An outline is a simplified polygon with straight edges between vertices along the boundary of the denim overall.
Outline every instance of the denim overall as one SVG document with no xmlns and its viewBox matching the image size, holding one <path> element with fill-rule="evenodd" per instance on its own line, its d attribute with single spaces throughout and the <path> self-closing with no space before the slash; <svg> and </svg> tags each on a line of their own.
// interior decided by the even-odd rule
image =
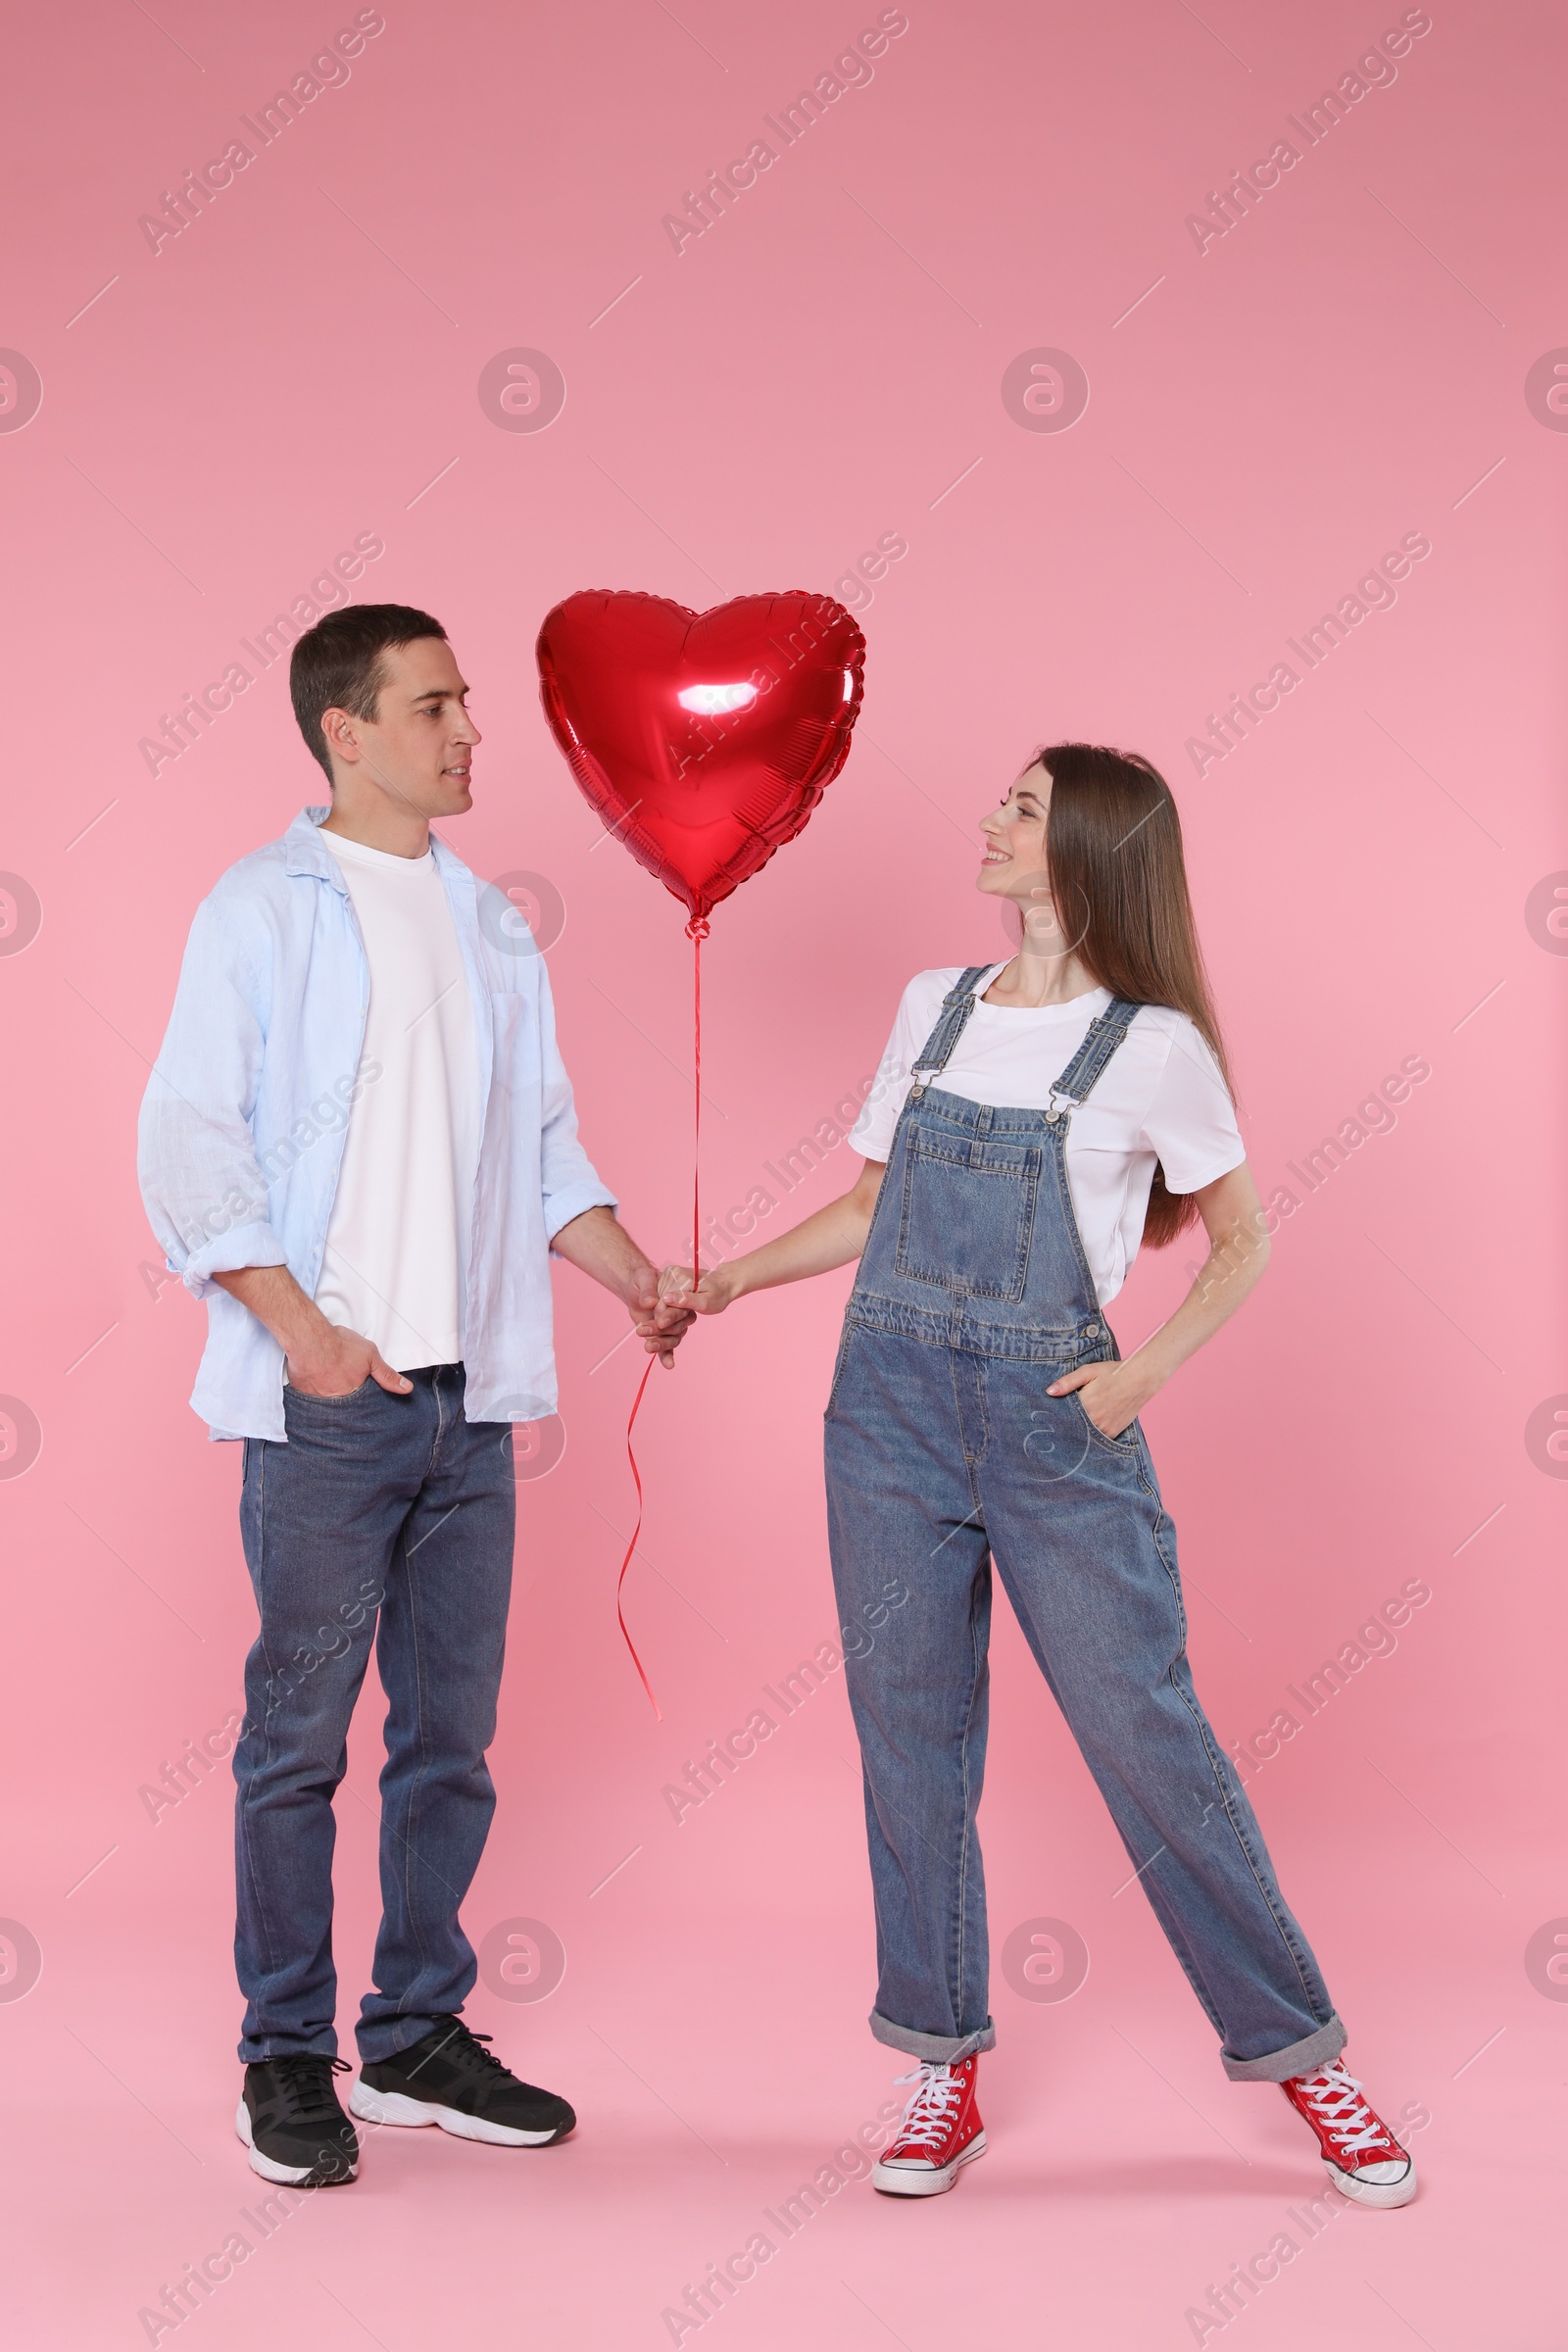
<svg viewBox="0 0 1568 2352">
<path fill-rule="evenodd" d="M 847 1314 L 825 1424 L 829 1533 L 851 1700 L 861 1747 L 878 1945 L 877 2039 L 922 2059 L 953 2062 L 992 2046 L 985 1894 L 976 1821 L 985 1765 L 993 1562 L 1035 1657 L 1108 1805 L 1145 1893 L 1219 2036 L 1231 2078 L 1281 2081 L 1328 2063 L 1347 2039 L 1309 1947 L 1280 1892 L 1255 1816 L 1194 1693 L 1172 1526 L 1138 1424 L 1111 1440 L 1094 1428 L 1076 1395 L 1051 1397 L 1048 1386 L 1072 1368 L 1119 1354 L 1097 1301 L 1069 1194 L 1063 1148 L 1072 1111 L 1100 1079 L 1141 1007 L 1114 1000 L 1093 1023 L 1043 1110 L 985 1106 L 941 1090 L 940 1079 L 990 966 L 963 972 L 914 1068 Z"/>
</svg>

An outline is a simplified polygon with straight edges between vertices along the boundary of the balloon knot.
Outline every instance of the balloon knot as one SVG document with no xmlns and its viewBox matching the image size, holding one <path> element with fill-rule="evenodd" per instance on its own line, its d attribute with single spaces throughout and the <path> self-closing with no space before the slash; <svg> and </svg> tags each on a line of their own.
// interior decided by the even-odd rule
<svg viewBox="0 0 1568 2352">
<path fill-rule="evenodd" d="M 698 915 L 689 920 L 685 928 L 686 936 L 697 943 L 710 937 L 710 925 L 706 917 Z"/>
</svg>

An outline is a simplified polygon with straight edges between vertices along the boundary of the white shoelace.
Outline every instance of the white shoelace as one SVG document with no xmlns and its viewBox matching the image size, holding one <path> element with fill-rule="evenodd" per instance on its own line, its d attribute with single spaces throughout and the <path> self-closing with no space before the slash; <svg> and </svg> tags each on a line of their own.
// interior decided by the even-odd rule
<svg viewBox="0 0 1568 2352">
<path fill-rule="evenodd" d="M 1385 2131 L 1359 2094 L 1363 2086 L 1337 2059 L 1313 2075 L 1302 2079 L 1302 2091 L 1343 2151 L 1354 2154 L 1384 2144 Z"/>
<path fill-rule="evenodd" d="M 898 2082 L 917 2082 L 919 2086 L 908 2101 L 894 2143 L 907 2142 L 932 2148 L 942 2143 L 962 2091 L 960 2083 L 950 2065 L 921 2062 L 913 2072 L 894 2079 Z"/>
</svg>

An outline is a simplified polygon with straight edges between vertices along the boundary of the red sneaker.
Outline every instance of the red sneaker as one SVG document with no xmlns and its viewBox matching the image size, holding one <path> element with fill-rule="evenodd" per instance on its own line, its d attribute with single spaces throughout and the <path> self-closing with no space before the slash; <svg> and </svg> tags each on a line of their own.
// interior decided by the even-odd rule
<svg viewBox="0 0 1568 2352">
<path fill-rule="evenodd" d="M 1416 2175 L 1412 2158 L 1361 2096 L 1361 2085 L 1337 2059 L 1313 2073 L 1285 2081 L 1281 2085 L 1286 2097 L 1315 2132 L 1330 2180 L 1345 2196 L 1366 2206 L 1392 2208 L 1405 2205 L 1416 2194 Z"/>
<path fill-rule="evenodd" d="M 922 2062 L 914 2073 L 896 2080 L 918 2082 L 892 2142 L 871 2173 L 873 2186 L 885 2193 L 908 2196 L 932 2195 L 952 2188 L 961 2166 L 985 2152 L 986 2137 L 976 2103 L 977 2057 L 972 2055 L 953 2065 Z"/>
</svg>

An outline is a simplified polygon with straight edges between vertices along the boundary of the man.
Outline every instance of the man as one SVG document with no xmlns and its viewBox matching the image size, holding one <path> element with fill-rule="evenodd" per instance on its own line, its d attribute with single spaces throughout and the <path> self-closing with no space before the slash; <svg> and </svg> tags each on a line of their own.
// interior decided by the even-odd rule
<svg viewBox="0 0 1568 2352">
<path fill-rule="evenodd" d="M 550 1250 L 622 1298 L 645 1344 L 667 1366 L 691 1316 L 667 1299 L 580 1145 L 544 965 L 510 907 L 492 908 L 430 823 L 467 811 L 477 728 L 441 624 L 405 606 L 358 606 L 328 615 L 293 647 L 290 692 L 305 741 L 329 777 L 332 798 L 229 870 L 196 913 L 167 1039 L 142 1108 L 142 1194 L 171 1267 L 209 1307 L 209 1335 L 192 1401 L 217 1438 L 244 1439 L 241 1532 L 262 1624 L 246 1665 L 246 1722 L 236 1753 L 237 1969 L 246 2003 L 238 2130 L 258 2175 L 299 2186 L 347 2182 L 357 2174 L 359 2137 L 336 2098 L 335 1974 L 331 1955 L 333 1794 L 346 1769 L 346 1734 L 373 1641 L 387 1703 L 380 1842 L 383 1918 L 357 2034 L 363 2069 L 349 2098 L 353 2115 L 515 2147 L 559 2141 L 575 2122 L 566 2102 L 516 2080 L 459 2017 L 477 1966 L 457 1915 L 481 1854 L 496 1801 L 484 1755 L 494 1731 L 514 1546 L 514 1484 L 510 1424 L 554 1410 Z"/>
</svg>

